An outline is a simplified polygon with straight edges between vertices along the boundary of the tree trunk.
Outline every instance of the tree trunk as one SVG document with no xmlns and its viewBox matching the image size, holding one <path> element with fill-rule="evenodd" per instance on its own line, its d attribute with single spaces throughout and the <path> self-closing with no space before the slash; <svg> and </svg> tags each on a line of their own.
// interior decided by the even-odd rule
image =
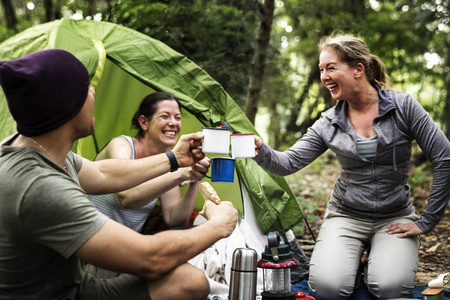
<svg viewBox="0 0 450 300">
<path fill-rule="evenodd" d="M 87 1 L 88 3 L 88 7 L 87 16 L 91 16 L 94 17 L 95 12 L 96 8 L 95 8 L 96 6 L 93 0 L 89 0 Z"/>
<path fill-rule="evenodd" d="M 113 5 L 112 0 L 108 0 L 106 1 L 107 5 L 107 8 L 105 14 L 104 12 L 105 17 L 105 21 L 108 22 L 113 22 Z"/>
<path fill-rule="evenodd" d="M 270 119 L 269 118 L 270 125 L 269 129 L 268 127 L 269 140 L 274 142 L 271 142 L 272 145 L 271 145 L 273 149 L 280 149 L 282 140 L 281 131 L 280 116 L 277 111 L 277 103 L 276 99 L 274 99 L 268 104 Z"/>
<path fill-rule="evenodd" d="M 294 132 L 299 130 L 300 126 L 296 124 L 305 99 L 309 95 L 309 91 L 314 82 L 319 80 L 320 78 L 319 68 L 317 67 L 318 63 L 318 60 L 310 65 L 310 72 L 308 76 L 307 82 L 304 86 L 301 94 L 294 105 L 290 116 L 289 121 L 286 127 L 286 131 L 290 131 Z"/>
<path fill-rule="evenodd" d="M 311 117 L 312 113 L 316 108 L 319 98 L 323 98 L 325 106 L 324 111 L 335 105 L 335 101 L 332 99 L 331 95 L 324 85 L 319 83 L 319 97 L 312 106 L 308 107 L 309 116 L 300 124 L 296 124 L 299 117 L 299 114 L 304 104 L 305 99 L 309 94 L 311 86 L 316 82 L 320 81 L 320 74 L 318 66 L 318 60 L 311 64 L 311 65 L 311 70 L 308 76 L 308 79 L 299 98 L 298 98 L 291 111 L 288 122 L 286 126 L 286 131 L 281 137 L 280 143 L 287 143 L 290 138 L 292 137 L 292 133 L 294 133 L 300 137 L 305 134 L 308 128 L 313 125 L 316 120 L 319 119 L 321 112 L 317 112 L 317 116 L 313 118 Z"/>
<path fill-rule="evenodd" d="M 245 114 L 254 125 L 255 123 L 255 119 L 258 108 L 259 100 L 263 84 L 263 80 L 266 61 L 267 49 L 269 45 L 274 11 L 274 0 L 265 0 L 264 5 L 261 9 L 261 22 L 254 56 L 252 62 L 252 73 L 250 77 L 249 85 L 246 100 Z"/>
<path fill-rule="evenodd" d="M 44 0 L 45 16 L 45 22 L 49 22 L 55 20 L 55 16 L 53 6 L 53 0 Z"/>
<path fill-rule="evenodd" d="M 61 0 L 56 0 L 53 7 L 54 15 L 55 20 L 60 19 L 63 17 L 61 10 L 62 4 L 61 5 Z"/>
<path fill-rule="evenodd" d="M 445 81 L 446 93 L 444 111 L 444 126 L 443 130 L 445 133 L 448 139 L 450 140 L 450 71 L 447 71 L 447 73 L 445 77 Z M 449 69 L 450 67 L 450 43 L 446 43 L 446 49 L 447 53 L 445 63 L 445 68 L 443 69 Z"/>
<path fill-rule="evenodd" d="M 14 8 L 13 8 L 11 0 L 2 0 L 2 5 L 4 10 L 4 14 L 7 26 L 7 28 L 12 29 L 16 32 L 18 32 L 18 30 L 16 26 L 18 23 L 18 22 Z"/>
<path fill-rule="evenodd" d="M 316 115 L 314 118 L 310 117 L 307 119 L 299 126 L 297 131 L 300 132 L 300 136 L 302 136 L 306 133 L 307 129 L 313 125 L 320 117 L 322 112 L 326 111 L 334 105 L 336 104 L 336 101 L 332 98 L 330 93 L 323 83 L 319 88 L 319 94 L 315 104 L 314 105 L 309 107 L 309 116 L 311 116 L 313 111 L 316 109 L 319 98 L 323 98 L 325 106 L 323 110 L 321 111 L 317 111 Z"/>
</svg>

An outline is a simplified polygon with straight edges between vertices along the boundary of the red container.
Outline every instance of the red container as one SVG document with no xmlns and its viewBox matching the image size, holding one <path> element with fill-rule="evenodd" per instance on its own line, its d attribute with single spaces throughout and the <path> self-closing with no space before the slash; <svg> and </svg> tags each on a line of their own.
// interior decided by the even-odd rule
<svg viewBox="0 0 450 300">
<path fill-rule="evenodd" d="M 296 300 L 315 300 L 315 298 L 306 294 L 307 293 L 301 292 L 297 292 L 295 298 L 296 296 Z"/>
</svg>

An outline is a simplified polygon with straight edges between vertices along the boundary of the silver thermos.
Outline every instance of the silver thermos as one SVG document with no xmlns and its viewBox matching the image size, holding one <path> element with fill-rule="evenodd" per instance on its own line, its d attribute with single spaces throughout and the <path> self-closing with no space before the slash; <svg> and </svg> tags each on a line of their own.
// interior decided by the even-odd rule
<svg viewBox="0 0 450 300">
<path fill-rule="evenodd" d="M 256 300 L 257 271 L 257 254 L 254 249 L 246 248 L 237 248 L 233 253 L 230 281 L 229 293 L 228 300 Z"/>
</svg>

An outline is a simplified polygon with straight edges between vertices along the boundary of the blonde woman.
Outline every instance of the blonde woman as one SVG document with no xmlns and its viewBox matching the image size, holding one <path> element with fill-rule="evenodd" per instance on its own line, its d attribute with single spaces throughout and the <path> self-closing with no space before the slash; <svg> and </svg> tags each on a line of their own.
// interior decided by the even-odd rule
<svg viewBox="0 0 450 300">
<path fill-rule="evenodd" d="M 260 140 L 256 140 L 258 155 L 255 160 L 264 168 L 277 175 L 289 175 L 301 169 L 313 161 L 329 148 L 336 153 L 341 169 L 340 175 L 334 186 L 310 263 L 309 288 L 318 299 L 347 299 L 352 293 L 358 280 L 361 257 L 364 251 L 368 250 L 368 261 L 364 271 L 364 280 L 370 292 L 378 299 L 409 297 L 412 293 L 417 266 L 420 234 L 428 233 L 439 223 L 449 199 L 450 188 L 450 144 L 447 138 L 419 103 L 408 94 L 387 90 L 388 77 L 384 63 L 375 55 L 371 54 L 366 44 L 360 39 L 351 35 L 335 34 L 321 39 L 319 44 L 321 80 L 326 86 L 337 103 L 334 107 L 323 113 L 320 119 L 290 148 L 283 152 L 275 151 Z M 432 187 L 427 207 L 420 217 L 416 215 L 410 196 L 408 177 L 411 154 L 411 143 L 415 140 L 435 167 Z"/>
</svg>

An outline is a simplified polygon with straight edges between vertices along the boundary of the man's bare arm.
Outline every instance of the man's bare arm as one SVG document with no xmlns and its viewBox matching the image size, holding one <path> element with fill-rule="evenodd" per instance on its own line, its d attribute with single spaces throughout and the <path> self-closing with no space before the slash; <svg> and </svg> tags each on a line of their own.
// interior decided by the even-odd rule
<svg viewBox="0 0 450 300">
<path fill-rule="evenodd" d="M 208 201 L 206 208 L 206 215 L 209 220 L 204 224 L 185 230 L 171 230 L 152 235 L 142 235 L 112 220 L 108 220 L 103 227 L 86 242 L 75 254 L 84 261 L 103 268 L 131 274 L 150 280 L 155 280 L 166 274 L 175 268 L 185 263 L 191 258 L 205 250 L 217 241 L 230 235 L 233 231 L 237 222 L 237 211 L 230 202 L 223 202 L 219 206 Z"/>
</svg>

